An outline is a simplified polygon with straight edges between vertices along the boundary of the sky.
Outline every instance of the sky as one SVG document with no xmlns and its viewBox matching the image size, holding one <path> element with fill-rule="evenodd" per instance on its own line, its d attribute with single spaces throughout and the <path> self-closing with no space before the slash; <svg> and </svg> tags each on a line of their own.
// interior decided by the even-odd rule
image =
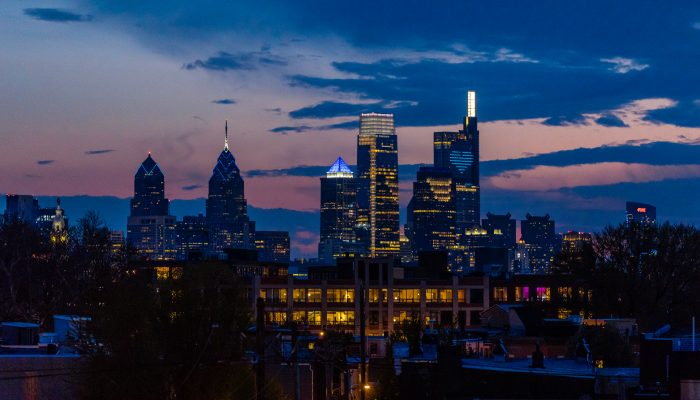
<svg viewBox="0 0 700 400">
<path fill-rule="evenodd" d="M 395 113 L 398 135 L 402 207 L 410 201 L 412 180 L 419 165 L 432 163 L 432 132 L 458 129 L 466 110 L 466 91 L 476 90 L 481 142 L 482 213 L 550 214 L 560 230 L 594 231 L 623 219 L 625 199 L 656 204 L 660 219 L 700 225 L 697 197 L 700 186 L 700 3 L 689 1 L 422 1 L 386 2 L 268 1 L 6 0 L 0 6 L 0 192 L 64 197 L 67 214 L 78 217 L 87 209 L 97 209 L 116 229 L 124 229 L 134 172 L 149 150 L 166 175 L 166 194 L 173 202 L 173 214 L 202 212 L 208 178 L 223 144 L 223 122 L 228 119 L 231 149 L 245 177 L 246 196 L 259 228 L 290 230 L 293 256 L 313 257 L 318 239 L 319 178 L 339 155 L 354 166 L 358 113 L 369 111 Z"/>
</svg>

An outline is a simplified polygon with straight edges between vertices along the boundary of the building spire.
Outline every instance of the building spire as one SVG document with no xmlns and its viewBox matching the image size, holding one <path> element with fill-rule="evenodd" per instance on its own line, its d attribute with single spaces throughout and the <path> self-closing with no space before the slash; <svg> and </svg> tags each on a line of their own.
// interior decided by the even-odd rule
<svg viewBox="0 0 700 400">
<path fill-rule="evenodd" d="M 228 130 L 227 119 L 225 122 L 225 150 L 227 150 L 229 149 L 228 142 Z"/>
</svg>

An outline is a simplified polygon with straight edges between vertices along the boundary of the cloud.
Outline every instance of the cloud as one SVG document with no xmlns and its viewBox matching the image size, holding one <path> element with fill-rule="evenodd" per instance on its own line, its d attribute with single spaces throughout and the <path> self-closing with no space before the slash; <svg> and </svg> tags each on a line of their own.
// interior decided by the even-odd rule
<svg viewBox="0 0 700 400">
<path fill-rule="evenodd" d="M 43 21 L 58 22 L 73 22 L 90 21 L 94 18 L 90 15 L 83 15 L 64 10 L 53 8 L 28 8 L 23 10 L 24 14 L 32 18 Z"/>
<path fill-rule="evenodd" d="M 89 155 L 96 155 L 110 153 L 116 151 L 112 149 L 97 149 L 95 150 L 88 150 L 84 152 L 84 154 Z"/>
<path fill-rule="evenodd" d="M 186 191 L 190 191 L 203 187 L 202 185 L 198 184 L 194 184 L 190 185 L 182 186 L 181 189 Z"/>
<path fill-rule="evenodd" d="M 25 178 L 34 179 L 41 178 L 41 176 L 40 175 L 30 174 L 25 174 L 24 176 Z"/>
<path fill-rule="evenodd" d="M 552 117 L 548 118 L 542 122 L 544 125 L 555 126 L 561 126 L 584 125 L 588 124 L 586 118 L 582 115 L 570 115 L 566 116 L 560 116 Z"/>
<path fill-rule="evenodd" d="M 614 64 L 608 69 L 617 73 L 621 74 L 625 74 L 631 71 L 641 71 L 648 68 L 650 66 L 647 64 L 643 64 L 638 62 L 633 59 L 621 57 L 615 57 L 611 58 L 603 58 L 599 61 L 606 63 Z"/>
<path fill-rule="evenodd" d="M 599 118 L 595 119 L 595 123 L 602 126 L 611 127 L 628 127 L 628 125 L 621 119 L 615 115 L 611 113 L 605 113 L 607 114 L 602 114 Z"/>
<path fill-rule="evenodd" d="M 37 163 L 39 165 L 47 165 L 51 164 L 55 162 L 55 160 L 38 160 Z"/>
<path fill-rule="evenodd" d="M 660 142 L 644 143 L 633 141 L 620 145 L 614 145 L 591 148 L 581 148 L 554 152 L 513 159 L 482 161 L 480 164 L 482 176 L 486 177 L 498 175 L 509 171 L 531 169 L 540 166 L 555 166 L 560 167 L 591 163 L 642 163 L 652 165 L 673 165 L 694 164 L 700 160 L 700 145 L 687 143 Z"/>
<path fill-rule="evenodd" d="M 367 104 L 347 103 L 331 101 L 325 101 L 314 105 L 298 109 L 290 112 L 289 116 L 295 119 L 312 118 L 319 119 L 330 118 L 342 116 L 356 116 L 363 112 L 368 112 L 373 109 L 377 110 L 381 110 L 381 102 Z"/>
<path fill-rule="evenodd" d="M 494 62 L 500 62 L 523 63 L 539 63 L 539 61 L 525 56 L 522 54 L 513 52 L 511 49 L 501 48 L 495 53 Z"/>
<path fill-rule="evenodd" d="M 340 130 L 344 130 L 357 129 L 359 125 L 358 120 L 351 120 L 353 121 L 342 122 L 326 125 L 316 126 L 316 127 L 307 125 L 291 126 L 281 126 L 270 129 L 270 132 L 274 133 L 278 133 L 285 134 L 293 132 L 294 133 L 303 133 L 309 131 L 315 131 Z"/>
<path fill-rule="evenodd" d="M 487 183 L 497 188 L 520 191 L 547 191 L 573 187 L 603 185 L 607 185 L 625 182 L 648 182 L 682 178 L 700 178 L 700 164 L 672 165 L 653 165 L 638 163 L 605 162 L 601 163 L 571 165 L 563 167 L 541 166 L 526 170 L 507 171 L 487 179 Z"/>
<path fill-rule="evenodd" d="M 189 63 L 182 64 L 182 68 L 187 70 L 202 69 L 216 71 L 241 70 L 254 70 L 258 65 L 275 66 L 285 66 L 289 63 L 281 57 L 270 53 L 268 48 L 263 48 L 263 50 L 258 52 L 239 52 L 235 54 L 224 51 L 220 51 L 213 56 L 211 56 L 206 59 L 198 59 Z"/>
<path fill-rule="evenodd" d="M 644 116 L 644 120 L 656 123 L 668 123 L 688 127 L 692 127 L 696 128 L 700 127 L 700 106 L 695 98 L 684 98 L 669 107 L 656 109 L 650 111 Z"/>
<path fill-rule="evenodd" d="M 250 58 L 243 55 L 235 55 L 225 52 L 218 52 L 217 54 L 204 60 L 199 59 L 189 63 L 184 64 L 182 68 L 189 70 L 200 69 L 204 69 L 216 71 L 239 70 L 251 70 L 255 68 L 250 63 Z"/>
<path fill-rule="evenodd" d="M 214 100 L 211 102 L 215 104 L 226 105 L 231 105 L 236 104 L 236 100 L 228 98 L 223 99 Z"/>
<path fill-rule="evenodd" d="M 305 125 L 301 125 L 303 126 L 283 126 L 277 127 L 270 129 L 270 132 L 275 133 L 287 134 L 288 133 L 300 133 L 308 131 L 314 129 L 313 127 Z"/>
</svg>

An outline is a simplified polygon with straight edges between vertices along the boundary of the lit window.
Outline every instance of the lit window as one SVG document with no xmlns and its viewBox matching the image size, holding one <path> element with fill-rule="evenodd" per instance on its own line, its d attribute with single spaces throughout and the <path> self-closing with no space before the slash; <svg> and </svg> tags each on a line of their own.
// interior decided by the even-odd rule
<svg viewBox="0 0 700 400">
<path fill-rule="evenodd" d="M 538 301 L 549 301 L 551 297 L 550 287 L 537 287 L 536 290 L 536 296 Z"/>
<path fill-rule="evenodd" d="M 516 287 L 515 290 L 515 300 L 516 302 L 529 301 L 530 298 L 529 293 L 529 287 Z"/>
<path fill-rule="evenodd" d="M 507 287 L 494 287 L 493 290 L 493 295 L 494 301 L 503 302 L 507 302 L 508 298 Z"/>
</svg>

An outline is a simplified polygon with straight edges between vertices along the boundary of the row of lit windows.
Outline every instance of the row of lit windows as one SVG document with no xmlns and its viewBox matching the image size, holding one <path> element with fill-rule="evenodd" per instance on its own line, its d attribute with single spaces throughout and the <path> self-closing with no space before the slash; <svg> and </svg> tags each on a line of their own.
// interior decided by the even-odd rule
<svg viewBox="0 0 700 400">
<path fill-rule="evenodd" d="M 519 287 L 515 287 L 515 297 L 514 301 L 518 302 L 523 301 L 529 301 L 534 298 L 531 296 L 531 288 L 526 286 Z M 548 287 L 535 287 L 533 292 L 535 301 L 551 301 L 551 289 Z M 494 301 L 503 302 L 509 301 L 507 287 L 493 287 L 493 295 Z M 558 296 L 563 300 L 572 300 L 573 290 L 571 287 L 559 287 L 557 290 Z M 579 287 L 578 292 L 579 298 L 590 301 L 592 296 L 592 292 Z"/>
<path fill-rule="evenodd" d="M 306 288 L 304 289 L 292 289 L 293 302 L 304 303 L 322 303 L 322 289 Z M 351 288 L 335 289 L 326 289 L 326 302 L 331 303 L 355 303 L 355 290 Z M 409 289 L 393 289 L 393 296 L 394 302 L 401 303 L 421 303 L 421 291 L 418 287 Z M 452 303 L 453 289 L 444 289 L 430 288 L 425 290 L 425 303 Z M 270 289 L 261 289 L 258 296 L 269 302 L 287 302 L 287 288 L 274 288 Z M 369 288 L 368 293 L 368 299 L 370 303 L 387 302 L 387 289 L 381 289 Z M 472 289 L 470 295 L 470 303 L 483 303 L 483 289 Z M 465 290 L 456 290 L 457 301 L 461 303 L 465 302 Z M 496 289 L 506 289 L 504 288 L 494 288 L 494 296 L 497 301 L 507 301 L 507 295 L 496 297 Z"/>
</svg>

